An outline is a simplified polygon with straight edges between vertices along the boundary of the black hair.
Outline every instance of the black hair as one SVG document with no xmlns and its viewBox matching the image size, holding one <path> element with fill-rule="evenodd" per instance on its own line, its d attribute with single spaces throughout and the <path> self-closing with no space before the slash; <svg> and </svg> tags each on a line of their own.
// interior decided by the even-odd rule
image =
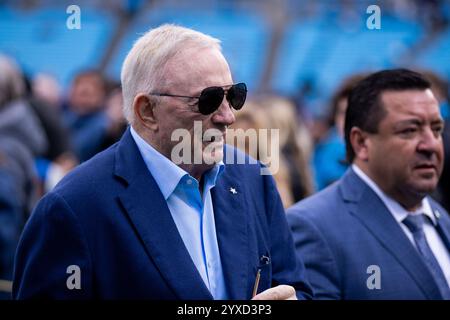
<svg viewBox="0 0 450 320">
<path fill-rule="evenodd" d="M 345 134 L 346 154 L 348 163 L 352 163 L 354 159 L 355 154 L 350 141 L 350 132 L 353 127 L 357 127 L 364 131 L 371 133 L 377 133 L 379 124 L 386 114 L 386 112 L 381 102 L 381 94 L 385 91 L 421 90 L 425 90 L 431 88 L 430 82 L 422 75 L 416 72 L 405 69 L 393 69 L 380 71 L 372 74 L 360 81 L 351 91 L 348 100 L 348 106 L 345 117 Z"/>
</svg>

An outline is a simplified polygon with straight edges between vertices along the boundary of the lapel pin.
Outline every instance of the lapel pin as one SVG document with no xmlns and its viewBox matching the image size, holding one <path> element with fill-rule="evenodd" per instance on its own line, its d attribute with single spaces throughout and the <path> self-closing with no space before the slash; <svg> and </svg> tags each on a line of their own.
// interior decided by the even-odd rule
<svg viewBox="0 0 450 320">
<path fill-rule="evenodd" d="M 434 210 L 435 217 L 438 219 L 440 219 L 441 215 L 439 211 L 438 210 Z"/>
<path fill-rule="evenodd" d="M 234 187 L 230 187 L 229 191 L 234 195 L 238 194 L 237 193 L 236 189 Z"/>
</svg>

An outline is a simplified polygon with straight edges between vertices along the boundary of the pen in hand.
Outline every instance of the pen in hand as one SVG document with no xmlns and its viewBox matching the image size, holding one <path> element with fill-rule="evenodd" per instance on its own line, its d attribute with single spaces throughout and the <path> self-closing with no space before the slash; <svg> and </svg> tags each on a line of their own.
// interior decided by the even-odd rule
<svg viewBox="0 0 450 320">
<path fill-rule="evenodd" d="M 261 269 L 258 269 L 257 272 L 254 286 L 252 296 L 252 298 L 256 296 L 258 289 L 260 278 Z"/>
</svg>

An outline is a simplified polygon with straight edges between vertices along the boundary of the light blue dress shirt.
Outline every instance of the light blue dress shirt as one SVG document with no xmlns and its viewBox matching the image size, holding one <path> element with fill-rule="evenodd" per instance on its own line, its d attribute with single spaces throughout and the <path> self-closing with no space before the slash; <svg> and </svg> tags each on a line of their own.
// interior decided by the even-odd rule
<svg viewBox="0 0 450 320">
<path fill-rule="evenodd" d="M 147 167 L 155 180 L 165 199 L 177 228 L 186 247 L 195 265 L 205 284 L 215 299 L 228 299 L 217 240 L 211 193 L 211 189 L 215 186 L 218 177 L 224 169 L 224 164 L 221 162 L 204 174 L 203 198 L 199 189 L 199 182 L 182 169 L 160 153 L 139 136 L 137 132 L 131 127 L 131 134 L 137 145 Z"/>
</svg>

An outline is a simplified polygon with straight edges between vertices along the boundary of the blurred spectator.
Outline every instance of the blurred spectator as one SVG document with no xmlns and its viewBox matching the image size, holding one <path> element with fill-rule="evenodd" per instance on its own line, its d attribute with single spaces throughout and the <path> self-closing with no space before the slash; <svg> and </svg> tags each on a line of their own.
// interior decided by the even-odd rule
<svg viewBox="0 0 450 320">
<path fill-rule="evenodd" d="M 26 92 L 26 99 L 38 118 L 43 129 L 48 143 L 47 147 L 40 157 L 36 159 L 36 165 L 41 184 L 39 196 L 50 190 L 71 170 L 79 163 L 72 149 L 69 133 L 63 122 L 62 113 L 58 105 L 52 103 L 59 101 L 59 93 L 56 93 L 53 101 L 44 95 L 39 95 L 37 90 L 32 86 L 40 84 L 35 81 L 31 82 L 25 76 Z M 59 86 L 56 82 L 48 88 L 45 88 L 45 84 L 41 84 L 43 91 L 49 91 Z"/>
<path fill-rule="evenodd" d="M 16 183 L 13 176 L 12 176 L 7 168 L 7 160 L 5 155 L 0 152 L 0 280 L 11 280 L 12 276 L 13 264 L 15 249 L 17 245 L 18 239 L 21 229 L 21 216 L 19 200 L 17 196 Z M 7 297 L 7 290 L 0 290 L 0 300 Z"/>
<path fill-rule="evenodd" d="M 61 103 L 61 88 L 59 84 L 55 78 L 48 74 L 40 73 L 33 78 L 31 86 L 32 88 L 32 95 L 38 100 L 42 101 L 55 110 L 58 109 Z"/>
<path fill-rule="evenodd" d="M 127 124 L 122 111 L 123 103 L 122 92 L 119 84 L 110 84 L 103 78 L 102 74 L 94 70 L 89 70 L 80 73 L 76 76 L 71 87 L 68 100 L 63 106 L 65 117 L 65 121 L 71 132 L 71 136 L 74 149 L 77 156 L 80 161 L 86 161 L 97 153 L 105 149 L 119 140 L 126 128 Z"/>
<path fill-rule="evenodd" d="M 67 102 L 63 105 L 66 123 L 71 131 L 72 140 L 75 152 L 81 162 L 87 160 L 100 151 L 108 129 L 108 118 L 105 112 L 106 84 L 102 75 L 98 72 L 93 70 L 89 70 L 80 73 L 76 76 L 70 89 L 69 98 Z"/>
<path fill-rule="evenodd" d="M 295 105 L 290 101 L 284 98 L 273 96 L 262 99 L 261 103 L 265 110 L 267 127 L 269 129 L 280 129 L 280 141 L 281 160 L 280 165 L 287 165 L 288 178 L 290 189 L 294 203 L 312 194 L 314 190 L 312 176 L 309 166 L 309 161 L 311 146 L 311 138 L 302 121 L 296 114 Z"/>
<path fill-rule="evenodd" d="M 303 127 L 298 125 L 295 107 L 293 103 L 286 99 L 279 97 L 265 97 L 255 101 L 251 101 L 246 102 L 246 107 L 236 113 L 236 120 L 232 127 L 235 129 L 239 128 L 244 130 L 251 129 L 256 129 L 258 134 L 258 139 L 257 150 L 250 149 L 250 142 L 247 138 L 244 151 L 265 164 L 267 159 L 260 158 L 265 155 L 269 156 L 272 158 L 276 155 L 270 154 L 271 146 L 271 140 L 267 139 L 269 145 L 266 145 L 259 140 L 259 129 L 265 129 L 269 130 L 274 129 L 279 129 L 279 144 L 278 149 L 280 157 L 276 172 L 273 173 L 284 207 L 288 207 L 295 202 L 308 196 L 313 193 L 313 185 L 310 170 L 308 164 L 308 147 L 310 143 L 308 132 Z M 227 140 L 228 144 L 235 144 L 233 141 Z"/>
<path fill-rule="evenodd" d="M 34 165 L 34 158 L 43 154 L 48 145 L 44 131 L 37 117 L 28 103 L 24 98 L 25 90 L 25 86 L 21 72 L 15 63 L 5 56 L 0 56 L 0 94 L 0 150 L 5 155 L 8 160 L 5 165 L 8 171 L 13 177 L 22 212 L 25 213 L 23 219 L 33 206 L 36 200 L 36 173 Z"/>
<path fill-rule="evenodd" d="M 127 122 L 123 114 L 123 100 L 122 91 L 119 85 L 115 85 L 110 91 L 106 100 L 106 113 L 108 120 L 108 128 L 104 139 L 102 143 L 101 149 L 105 149 L 107 148 L 119 140 L 125 131 L 127 127 Z"/>
<path fill-rule="evenodd" d="M 315 146 L 313 162 L 315 180 L 317 189 L 320 190 L 337 180 L 343 175 L 346 170 L 348 165 L 345 160 L 345 147 L 343 135 L 345 114 L 347 107 L 347 99 L 351 90 L 357 82 L 365 77 L 361 73 L 350 77 L 344 80 L 341 86 L 334 95 L 331 101 L 331 109 L 329 114 L 328 123 L 329 128 L 327 133 Z"/>
<path fill-rule="evenodd" d="M 11 280 L 14 255 L 19 235 L 28 216 L 37 199 L 36 188 L 36 174 L 34 164 L 34 157 L 43 153 L 47 146 L 45 134 L 36 116 L 28 103 L 24 98 L 25 86 L 21 72 L 15 62 L 5 56 L 0 55 L 0 181 L 0 280 Z M 0 293 L 1 298 L 5 297 Z"/>
<path fill-rule="evenodd" d="M 446 0 L 415 0 L 416 5 L 419 18 L 428 30 L 428 31 L 433 33 L 438 32 L 444 29 L 449 25 L 449 21 L 445 14 L 444 5 Z"/>
</svg>

